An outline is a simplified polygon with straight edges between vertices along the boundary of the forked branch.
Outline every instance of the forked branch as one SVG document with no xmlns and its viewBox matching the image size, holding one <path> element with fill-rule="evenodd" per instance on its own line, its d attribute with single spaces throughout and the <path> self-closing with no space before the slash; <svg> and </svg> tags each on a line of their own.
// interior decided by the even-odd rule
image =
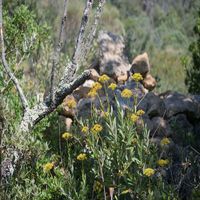
<svg viewBox="0 0 200 200">
<path fill-rule="evenodd" d="M 52 102 L 54 101 L 53 90 L 54 92 L 55 80 L 55 72 L 60 59 L 60 54 L 63 44 L 63 38 L 64 30 L 67 18 L 67 10 L 68 0 L 65 0 L 64 3 L 64 11 L 63 16 L 61 22 L 61 24 L 59 34 L 58 43 L 54 51 L 52 67 L 51 73 L 50 88 L 50 98 Z"/>
</svg>

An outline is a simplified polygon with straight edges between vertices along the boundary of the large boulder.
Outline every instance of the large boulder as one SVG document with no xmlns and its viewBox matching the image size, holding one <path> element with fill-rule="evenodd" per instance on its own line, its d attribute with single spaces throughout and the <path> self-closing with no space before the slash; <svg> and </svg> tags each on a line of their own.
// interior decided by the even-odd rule
<svg viewBox="0 0 200 200">
<path fill-rule="evenodd" d="M 100 50 L 99 67 L 99 73 L 102 74 L 106 74 L 117 81 L 119 76 L 120 77 L 126 78 L 127 72 L 128 71 L 129 71 L 131 66 L 130 65 L 127 58 L 123 53 L 125 45 L 124 46 L 124 41 L 122 37 L 109 32 L 100 32 L 98 39 L 99 46 Z"/>
<path fill-rule="evenodd" d="M 143 77 L 147 77 L 146 76 L 150 71 L 150 65 L 148 55 L 146 52 L 142 54 L 137 56 L 138 57 L 135 57 L 132 63 L 131 70 L 129 70 L 133 73 L 140 73 Z"/>
<path fill-rule="evenodd" d="M 182 113 L 186 114 L 188 118 L 192 120 L 195 119 L 199 119 L 200 117 L 200 104 L 194 100 L 191 96 L 184 95 L 177 92 L 170 92 L 164 96 L 164 101 L 166 108 L 166 116 L 169 118 L 180 113 Z"/>
<path fill-rule="evenodd" d="M 151 122 L 152 128 L 150 133 L 152 137 L 169 137 L 172 133 L 172 131 L 170 126 L 168 122 L 161 117 L 155 117 L 151 119 Z"/>
<path fill-rule="evenodd" d="M 190 141 L 189 141 L 194 133 L 194 128 L 192 124 L 190 122 L 185 114 L 178 114 L 175 116 L 171 117 L 168 121 L 172 130 L 172 138 L 175 143 L 178 144 L 184 145 L 185 143 L 187 146 L 189 142 L 190 144 Z"/>
<path fill-rule="evenodd" d="M 156 116 L 164 117 L 165 116 L 166 108 L 164 102 L 159 96 L 152 92 L 150 92 L 145 95 L 145 96 L 140 102 L 138 106 L 138 109 L 140 109 L 144 110 L 146 114 L 148 114 L 149 117 L 152 118 Z"/>
</svg>

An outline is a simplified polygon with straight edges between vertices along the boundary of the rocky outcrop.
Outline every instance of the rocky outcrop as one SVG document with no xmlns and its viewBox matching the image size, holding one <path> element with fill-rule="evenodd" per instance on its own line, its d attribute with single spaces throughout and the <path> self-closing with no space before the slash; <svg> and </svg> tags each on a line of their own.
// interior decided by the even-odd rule
<svg viewBox="0 0 200 200">
<path fill-rule="evenodd" d="M 127 58 L 123 53 L 125 45 L 122 37 L 109 32 L 102 32 L 99 34 L 98 41 L 100 54 L 99 57 L 99 64 L 98 69 L 100 74 L 106 74 L 110 76 L 112 78 L 117 81 L 119 76 L 121 80 L 126 80 L 127 78 L 127 73 L 130 69 L 130 65 Z"/>
<path fill-rule="evenodd" d="M 161 138 L 166 137 L 172 138 L 175 143 L 185 145 L 180 142 L 182 137 L 190 137 L 190 134 L 200 137 L 200 96 L 185 95 L 175 92 L 167 92 L 159 95 L 151 91 L 156 87 L 156 81 L 150 73 L 150 65 L 147 52 L 142 54 L 133 59 L 132 65 L 129 64 L 128 60 L 123 53 L 124 47 L 123 38 L 107 32 L 101 32 L 98 39 L 100 55 L 99 56 L 98 64 L 95 68 L 91 69 L 91 73 L 90 80 L 88 80 L 81 86 L 73 92 L 73 96 L 69 96 L 64 100 L 61 114 L 67 117 L 74 117 L 75 115 L 80 118 L 83 117 L 90 116 L 94 113 L 91 108 L 94 107 L 102 111 L 106 111 L 108 106 L 112 106 L 115 113 L 116 105 L 116 98 L 119 105 L 125 110 L 133 107 L 134 103 L 138 104 L 137 108 L 142 109 L 145 113 L 143 120 L 150 132 L 151 137 L 157 141 Z M 106 84 L 104 83 L 105 88 L 99 89 L 98 96 L 92 97 L 87 96 L 94 83 L 99 81 L 99 77 L 103 74 L 107 74 L 110 77 Z M 135 95 L 127 99 L 121 96 L 121 94 L 124 89 L 129 89 Z M 134 81 L 130 76 L 135 73 L 139 73 L 143 76 L 143 80 L 138 82 Z M 69 108 L 66 101 L 73 99 L 76 103 L 76 108 Z M 114 83 L 118 85 L 113 91 L 108 89 L 109 83 Z"/>
</svg>

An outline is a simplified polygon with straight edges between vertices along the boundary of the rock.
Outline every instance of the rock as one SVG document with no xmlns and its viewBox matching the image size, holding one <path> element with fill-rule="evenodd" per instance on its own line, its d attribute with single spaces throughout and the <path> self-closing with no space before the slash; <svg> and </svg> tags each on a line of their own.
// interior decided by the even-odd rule
<svg viewBox="0 0 200 200">
<path fill-rule="evenodd" d="M 160 116 L 163 117 L 165 116 L 166 108 L 163 100 L 157 95 L 152 92 L 148 92 L 150 93 L 147 93 L 145 97 L 141 100 L 138 106 L 138 109 L 140 109 L 144 110 L 146 114 L 148 114 L 149 117 L 152 118 L 156 116 Z"/>
<path fill-rule="evenodd" d="M 126 80 L 127 82 L 128 79 L 128 73 L 125 74 L 117 77 L 117 83 L 120 84 L 124 84 Z"/>
<path fill-rule="evenodd" d="M 128 61 L 123 52 L 125 45 L 124 46 L 124 41 L 122 37 L 109 32 L 100 32 L 98 39 L 100 50 L 99 68 L 99 72 L 102 76 L 102 74 L 106 74 L 112 78 L 117 81 L 118 77 L 126 75 L 130 68 L 131 67 Z"/>
<path fill-rule="evenodd" d="M 200 105 L 191 98 L 193 97 L 187 96 L 176 92 L 172 92 L 170 93 L 164 97 L 164 102 L 166 107 L 167 113 L 166 111 L 166 116 L 169 118 L 180 113 L 182 113 L 186 114 L 188 118 L 192 120 L 195 119 L 199 119 L 200 117 Z"/>
<path fill-rule="evenodd" d="M 150 70 L 150 67 L 148 55 L 146 52 L 144 53 L 140 55 L 139 55 L 135 58 L 134 59 L 132 63 L 131 70 L 129 70 L 133 73 L 139 73 L 145 78 L 148 72 L 149 74 Z"/>
<path fill-rule="evenodd" d="M 65 123 L 67 131 L 69 131 L 72 125 L 73 121 L 71 118 L 66 118 L 65 121 Z"/>
<path fill-rule="evenodd" d="M 144 79 L 143 78 L 142 84 L 145 86 L 143 87 L 150 91 L 152 91 L 156 86 L 156 81 L 154 77 L 152 77 L 152 75 L 148 73 Z"/>
<path fill-rule="evenodd" d="M 73 95 L 77 101 L 78 101 L 83 98 L 86 98 L 89 91 L 92 87 L 92 85 L 93 85 L 95 81 L 93 80 L 86 80 L 84 84 L 76 89 L 75 91 L 74 89 Z"/>
<path fill-rule="evenodd" d="M 151 119 L 151 123 L 152 127 L 150 134 L 153 137 L 169 137 L 171 135 L 172 131 L 170 126 L 166 120 L 165 120 L 161 117 L 155 117 Z"/>
<path fill-rule="evenodd" d="M 77 107 L 77 111 L 76 116 L 79 118 L 86 118 L 90 117 L 95 114 L 94 111 L 94 109 L 99 110 L 107 110 L 107 104 L 108 106 L 107 99 L 104 95 L 102 98 L 101 96 L 101 101 L 99 101 L 99 98 L 84 98 L 79 101 Z M 104 108 L 101 107 L 103 106 Z"/>
<path fill-rule="evenodd" d="M 98 80 L 100 76 L 98 72 L 94 69 L 90 69 L 90 79 L 94 81 L 98 81 Z"/>
<path fill-rule="evenodd" d="M 177 114 L 177 115 L 170 118 L 168 122 L 169 122 L 171 128 L 173 133 L 172 132 L 172 137 L 173 141 L 177 144 L 184 145 L 188 145 L 190 139 L 191 139 L 193 132 L 194 131 L 193 126 L 188 120 L 186 115 L 184 114 Z"/>
<path fill-rule="evenodd" d="M 68 106 L 68 102 L 70 101 L 74 101 L 77 105 L 77 102 L 73 95 L 68 95 L 63 101 L 62 105 L 61 106 L 61 110 L 59 112 L 60 114 L 66 117 L 73 118 L 75 115 L 76 106 L 73 108 L 69 108 Z"/>
</svg>

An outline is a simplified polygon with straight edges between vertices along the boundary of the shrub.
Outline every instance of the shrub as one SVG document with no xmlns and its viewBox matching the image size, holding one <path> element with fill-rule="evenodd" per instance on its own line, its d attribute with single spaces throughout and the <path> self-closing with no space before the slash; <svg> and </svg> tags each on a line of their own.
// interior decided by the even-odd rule
<svg viewBox="0 0 200 200">
<path fill-rule="evenodd" d="M 188 91 L 191 93 L 200 93 L 200 83 L 199 85 L 200 77 L 200 10 L 199 12 L 199 16 L 197 20 L 196 26 L 194 27 L 194 31 L 197 37 L 196 41 L 191 44 L 189 50 L 191 51 L 192 55 L 192 60 L 191 67 L 187 68 L 186 71 L 186 77 L 185 82 L 188 87 Z"/>
</svg>

